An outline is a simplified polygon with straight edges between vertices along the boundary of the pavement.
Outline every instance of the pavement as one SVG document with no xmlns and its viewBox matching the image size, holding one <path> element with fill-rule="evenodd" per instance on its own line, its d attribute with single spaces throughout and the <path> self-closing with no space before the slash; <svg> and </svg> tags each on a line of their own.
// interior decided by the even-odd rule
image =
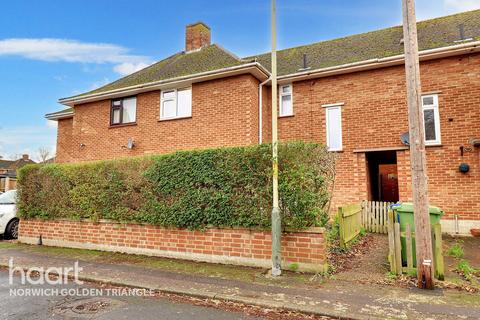
<svg viewBox="0 0 480 320">
<path fill-rule="evenodd" d="M 453 290 L 441 290 L 425 291 L 414 288 L 400 288 L 391 286 L 366 284 L 341 280 L 330 280 L 319 285 L 309 286 L 302 284 L 286 287 L 276 285 L 273 279 L 268 285 L 189 273 L 175 272 L 135 265 L 93 262 L 87 260 L 79 260 L 79 265 L 83 268 L 79 279 L 123 286 L 150 289 L 202 298 L 216 299 L 271 308 L 276 308 L 343 319 L 469 319 L 480 319 L 480 295 Z M 38 251 L 25 250 L 21 246 L 0 247 L 0 266 L 8 267 L 9 258 L 14 258 L 14 265 L 24 268 L 35 267 L 72 267 L 77 260 L 49 255 Z"/>
</svg>

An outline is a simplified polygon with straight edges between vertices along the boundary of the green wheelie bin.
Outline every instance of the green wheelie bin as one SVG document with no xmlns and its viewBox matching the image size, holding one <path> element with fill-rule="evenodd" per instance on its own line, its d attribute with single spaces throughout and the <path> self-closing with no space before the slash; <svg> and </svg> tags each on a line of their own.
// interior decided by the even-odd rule
<svg viewBox="0 0 480 320">
<path fill-rule="evenodd" d="M 400 224 L 401 237 L 402 253 L 402 263 L 405 267 L 407 265 L 406 242 L 405 234 L 404 233 L 408 224 L 410 225 L 410 229 L 412 233 L 415 231 L 414 216 L 414 210 L 413 203 L 406 203 L 408 202 L 395 205 L 392 206 L 393 211 L 394 209 L 395 218 Z M 440 222 L 440 220 L 444 213 L 440 208 L 433 206 L 429 206 L 430 221 L 432 226 Z M 415 267 L 416 265 L 416 252 L 415 239 L 416 238 L 412 237 L 412 247 L 413 261 Z"/>
</svg>

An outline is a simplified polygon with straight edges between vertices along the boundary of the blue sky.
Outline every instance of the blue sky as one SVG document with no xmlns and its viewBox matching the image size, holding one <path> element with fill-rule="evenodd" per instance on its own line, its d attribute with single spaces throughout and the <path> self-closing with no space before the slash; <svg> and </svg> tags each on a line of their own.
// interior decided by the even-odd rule
<svg viewBox="0 0 480 320">
<path fill-rule="evenodd" d="M 36 0 L 3 1 L 0 17 L 0 156 L 10 158 L 22 153 L 28 153 L 35 157 L 40 146 L 54 151 L 56 132 L 55 123 L 46 121 L 43 114 L 63 109 L 57 102 L 58 98 L 69 96 L 98 87 L 183 49 L 185 25 L 200 20 L 206 22 L 212 29 L 212 40 L 240 56 L 244 56 L 269 51 L 270 18 L 269 13 L 270 0 L 188 0 L 176 1 L 144 0 Z M 285 48 L 401 24 L 401 0 L 277 0 L 279 48 Z M 417 13 L 419 20 L 472 9 L 480 8 L 480 0 L 417 0 Z"/>
</svg>

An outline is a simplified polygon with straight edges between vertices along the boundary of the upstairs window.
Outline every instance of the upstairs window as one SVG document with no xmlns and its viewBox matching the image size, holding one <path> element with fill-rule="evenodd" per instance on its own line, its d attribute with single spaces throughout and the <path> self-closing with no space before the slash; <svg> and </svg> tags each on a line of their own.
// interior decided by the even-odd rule
<svg viewBox="0 0 480 320">
<path fill-rule="evenodd" d="M 342 128 L 341 111 L 341 106 L 340 105 L 336 106 L 325 107 L 326 113 L 326 136 L 327 146 L 330 151 L 341 151 L 343 148 Z"/>
<path fill-rule="evenodd" d="M 292 85 L 290 84 L 288 85 L 284 85 L 280 86 L 280 116 L 289 116 L 293 115 L 293 94 Z"/>
<path fill-rule="evenodd" d="M 438 95 L 426 95 L 422 97 L 422 105 L 424 118 L 425 136 L 425 145 L 436 145 L 441 144 L 440 131 L 439 105 L 438 102 Z"/>
<path fill-rule="evenodd" d="M 111 125 L 116 125 L 134 123 L 136 122 L 136 97 L 130 97 L 128 98 L 118 99 L 112 100 L 111 105 L 111 119 L 110 121 Z"/>
<path fill-rule="evenodd" d="M 160 119 L 162 120 L 180 118 L 191 117 L 192 113 L 192 93 L 191 88 L 185 88 L 181 89 L 177 89 L 167 90 L 161 92 L 161 102 Z"/>
</svg>

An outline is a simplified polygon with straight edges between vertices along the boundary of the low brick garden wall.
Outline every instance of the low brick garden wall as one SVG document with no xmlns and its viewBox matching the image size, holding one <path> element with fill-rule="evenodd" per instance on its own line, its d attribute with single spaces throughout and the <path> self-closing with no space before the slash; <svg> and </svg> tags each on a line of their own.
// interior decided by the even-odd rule
<svg viewBox="0 0 480 320">
<path fill-rule="evenodd" d="M 270 268 L 271 264 L 271 237 L 270 232 L 266 231 L 243 229 L 209 229 L 202 231 L 192 231 L 184 229 L 168 229 L 157 226 L 142 224 L 121 224 L 107 221 L 93 222 L 89 221 L 51 220 L 46 221 L 33 219 L 26 220 L 22 219 L 20 223 L 19 242 L 36 245 L 41 234 L 44 245 L 129 253 L 217 263 L 230 264 Z M 321 272 L 325 270 L 326 262 L 326 245 L 323 228 L 313 228 L 305 231 L 284 233 L 282 237 L 282 251 L 283 267 L 287 269 L 297 263 L 299 271 Z"/>
</svg>

